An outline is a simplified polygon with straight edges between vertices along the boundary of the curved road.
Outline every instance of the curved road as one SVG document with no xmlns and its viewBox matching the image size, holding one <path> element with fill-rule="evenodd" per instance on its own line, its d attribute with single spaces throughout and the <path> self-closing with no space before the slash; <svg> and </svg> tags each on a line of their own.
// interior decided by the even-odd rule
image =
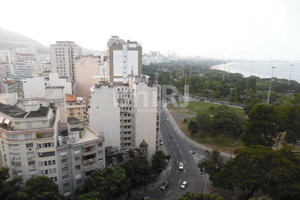
<svg viewBox="0 0 300 200">
<path fill-rule="evenodd" d="M 166 179 L 169 183 L 169 187 L 164 191 L 160 191 L 160 186 L 156 186 L 149 191 L 145 192 L 145 195 L 157 200 L 171 200 L 179 198 L 180 196 L 188 191 L 193 192 L 204 193 L 206 188 L 206 182 L 205 177 L 201 174 L 199 169 L 197 166 L 196 161 L 194 157 L 191 152 L 194 151 L 189 143 L 187 142 L 185 137 L 183 138 L 179 136 L 174 128 L 170 122 L 170 120 L 165 120 L 168 118 L 164 110 L 161 115 L 161 132 L 162 140 L 168 153 L 171 157 L 169 163 L 172 167 L 169 175 Z M 187 189 L 181 189 L 180 186 L 183 181 L 188 181 Z M 184 170 L 178 170 L 178 166 L 179 162 L 184 162 Z M 144 197 L 139 197 L 140 200 Z"/>
</svg>

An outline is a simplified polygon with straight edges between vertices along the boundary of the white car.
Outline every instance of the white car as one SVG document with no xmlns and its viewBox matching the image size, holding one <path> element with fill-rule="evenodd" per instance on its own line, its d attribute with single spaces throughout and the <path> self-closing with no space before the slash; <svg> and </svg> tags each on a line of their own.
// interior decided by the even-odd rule
<svg viewBox="0 0 300 200">
<path fill-rule="evenodd" d="M 163 145 L 163 143 L 164 142 L 160 141 L 160 145 Z"/>
<path fill-rule="evenodd" d="M 179 165 L 179 170 L 183 170 L 184 169 L 184 165 L 183 162 L 180 162 Z"/>
<path fill-rule="evenodd" d="M 184 189 L 187 187 L 187 181 L 183 181 L 181 185 L 181 188 Z"/>
</svg>

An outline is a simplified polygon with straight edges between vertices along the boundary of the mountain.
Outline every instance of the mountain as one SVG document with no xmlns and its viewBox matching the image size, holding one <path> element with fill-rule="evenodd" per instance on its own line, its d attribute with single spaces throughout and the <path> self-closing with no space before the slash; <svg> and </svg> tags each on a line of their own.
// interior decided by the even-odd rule
<svg viewBox="0 0 300 200">
<path fill-rule="evenodd" d="M 37 47 L 38 51 L 38 53 L 49 53 L 48 48 L 37 42 L 23 35 L 7 30 L 0 27 L 0 49 L 4 49 L 8 50 L 16 48 L 25 47 Z"/>
</svg>

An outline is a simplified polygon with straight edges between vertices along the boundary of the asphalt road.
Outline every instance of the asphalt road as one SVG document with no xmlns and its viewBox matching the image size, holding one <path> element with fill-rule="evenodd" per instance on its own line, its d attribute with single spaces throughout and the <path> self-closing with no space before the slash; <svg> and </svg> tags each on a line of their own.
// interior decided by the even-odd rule
<svg viewBox="0 0 300 200">
<path fill-rule="evenodd" d="M 198 167 L 197 167 L 195 154 L 190 153 L 196 150 L 185 139 L 176 134 L 174 129 L 171 123 L 165 119 L 168 117 L 162 111 L 161 120 L 161 132 L 162 140 L 168 153 L 172 157 L 169 164 L 173 165 L 169 175 L 166 179 L 169 183 L 168 188 L 164 191 L 160 191 L 160 186 L 154 187 L 149 191 L 145 192 L 145 195 L 157 200 L 171 200 L 179 198 L 183 194 L 189 191 L 201 193 L 205 192 L 206 188 L 206 181 L 203 175 L 202 176 Z M 183 181 L 187 181 L 188 183 L 186 189 L 182 189 L 180 186 Z M 184 170 L 178 170 L 179 161 L 184 163 Z"/>
</svg>

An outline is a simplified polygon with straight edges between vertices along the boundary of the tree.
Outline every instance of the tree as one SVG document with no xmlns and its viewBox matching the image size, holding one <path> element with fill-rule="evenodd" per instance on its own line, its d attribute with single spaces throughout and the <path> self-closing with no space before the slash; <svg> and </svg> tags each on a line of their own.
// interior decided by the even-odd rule
<svg viewBox="0 0 300 200">
<path fill-rule="evenodd" d="M 79 199 L 86 200 L 90 199 L 109 200 L 113 200 L 128 189 L 129 185 L 125 170 L 119 167 L 106 167 L 105 169 L 101 170 L 97 170 L 92 173 L 87 179 L 84 185 L 79 187 L 78 190 L 79 195 Z"/>
<path fill-rule="evenodd" d="M 217 194 L 207 194 L 195 193 L 187 192 L 187 193 L 181 196 L 178 200 L 224 200 L 224 198 Z"/>
<path fill-rule="evenodd" d="M 125 169 L 127 177 L 129 178 L 132 185 L 134 187 L 142 186 L 148 183 L 151 179 L 151 169 L 148 162 L 147 158 L 143 157 L 136 157 L 138 158 L 131 159 L 124 164 L 123 167 Z"/>
<path fill-rule="evenodd" d="M 275 142 L 276 137 L 279 130 L 278 121 L 278 116 L 276 108 L 273 105 L 257 104 L 250 112 L 248 116 L 249 118 L 246 127 L 242 136 L 242 139 L 245 145 L 248 146 L 253 145 L 257 145 L 272 146 Z"/>
<path fill-rule="evenodd" d="M 19 189 L 18 185 L 22 180 L 22 178 L 20 177 L 15 177 L 10 180 L 7 180 L 10 178 L 9 173 L 9 169 L 7 168 L 1 167 L 0 170 L 0 199 L 10 200 L 19 199 L 19 198 L 21 195 L 20 191 L 19 193 Z"/>
<path fill-rule="evenodd" d="M 48 177 L 44 176 L 39 176 L 31 178 L 26 182 L 25 187 L 25 192 L 27 197 L 29 197 L 29 199 L 40 200 L 56 200 L 61 199 L 59 195 L 58 186 L 51 180 Z"/>
<path fill-rule="evenodd" d="M 165 155 L 166 154 L 162 151 L 156 151 L 152 158 L 152 168 L 155 173 L 159 174 L 163 171 L 162 170 L 166 169 L 167 165 L 167 160 L 169 157 Z"/>
<path fill-rule="evenodd" d="M 193 135 L 197 134 L 199 130 L 199 128 L 198 123 L 192 120 L 192 122 L 191 120 L 188 124 L 188 129 L 191 133 Z"/>
<path fill-rule="evenodd" d="M 199 162 L 198 166 L 202 172 L 203 171 L 204 171 L 209 174 L 214 174 L 223 170 L 224 165 L 224 161 L 220 155 L 220 152 L 214 150 L 211 152 L 207 151 L 207 153 L 208 155 L 202 159 L 200 163 Z"/>
<path fill-rule="evenodd" d="M 219 187 L 231 190 L 238 188 L 244 191 L 244 194 L 240 197 L 243 199 L 249 199 L 257 191 L 261 191 L 275 199 L 299 199 L 300 192 L 299 188 L 300 182 L 300 157 L 289 148 L 285 147 L 277 151 L 272 149 L 271 147 L 259 146 L 249 146 L 251 147 L 242 148 L 235 151 L 236 156 L 230 160 L 219 170 L 211 170 L 205 168 L 210 175 L 210 179 L 215 187 Z M 213 166 L 211 163 L 208 167 Z"/>
<path fill-rule="evenodd" d="M 209 129 L 213 130 L 216 134 L 222 133 L 223 134 L 229 134 L 236 137 L 241 135 L 243 130 L 243 120 L 233 111 L 227 106 L 218 106 L 213 113 L 214 115 L 211 120 L 211 128 Z"/>
<path fill-rule="evenodd" d="M 199 126 L 200 130 L 207 131 L 209 131 L 211 127 L 211 117 L 207 114 L 203 114 L 199 113 L 198 115 L 197 113 L 196 119 Z M 212 106 L 211 108 L 213 108 Z"/>
</svg>

